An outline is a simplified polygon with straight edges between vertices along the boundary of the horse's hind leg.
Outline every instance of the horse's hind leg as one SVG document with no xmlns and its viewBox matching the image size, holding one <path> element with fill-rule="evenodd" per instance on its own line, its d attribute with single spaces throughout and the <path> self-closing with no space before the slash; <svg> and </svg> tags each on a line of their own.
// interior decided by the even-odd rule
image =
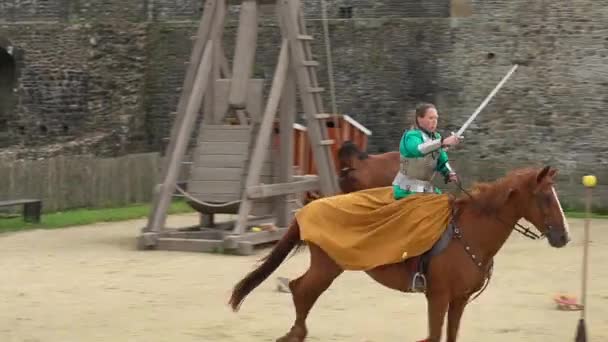
<svg viewBox="0 0 608 342">
<path fill-rule="evenodd" d="M 296 318 L 294 324 L 289 333 L 276 340 L 278 342 L 301 342 L 305 340 L 307 334 L 307 330 L 305 321 L 311 309 L 318 298 L 343 271 L 326 253 L 314 244 L 309 244 L 310 256 L 310 264 L 309 268 L 303 275 L 296 279 L 291 281 L 289 285 L 291 291 L 296 313 Z"/>
</svg>

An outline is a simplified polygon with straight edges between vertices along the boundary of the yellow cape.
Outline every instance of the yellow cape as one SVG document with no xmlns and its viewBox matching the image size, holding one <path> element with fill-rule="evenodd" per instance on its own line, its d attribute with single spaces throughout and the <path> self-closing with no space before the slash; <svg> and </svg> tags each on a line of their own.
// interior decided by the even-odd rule
<svg viewBox="0 0 608 342">
<path fill-rule="evenodd" d="M 448 194 L 413 194 L 401 200 L 394 200 L 392 187 L 381 187 L 323 198 L 313 201 L 297 212 L 296 217 L 300 227 L 300 233 L 302 240 L 313 243 L 321 248 L 339 265 L 346 270 L 367 270 L 381 265 L 395 263 L 421 254 L 430 249 L 447 227 L 451 212 Z"/>
</svg>

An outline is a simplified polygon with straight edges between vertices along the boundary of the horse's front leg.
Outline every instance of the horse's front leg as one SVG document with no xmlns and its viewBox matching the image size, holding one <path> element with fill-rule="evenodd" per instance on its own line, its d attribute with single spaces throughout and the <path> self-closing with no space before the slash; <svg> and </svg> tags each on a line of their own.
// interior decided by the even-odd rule
<svg viewBox="0 0 608 342">
<path fill-rule="evenodd" d="M 467 297 L 454 299 L 449 304 L 448 318 L 447 335 L 447 342 L 456 342 L 461 319 L 468 300 L 468 295 Z"/>
<path fill-rule="evenodd" d="M 428 339 L 423 342 L 440 342 L 441 340 L 443 326 L 450 299 L 448 293 L 443 291 L 441 292 L 431 292 L 427 293 L 428 313 L 429 335 Z"/>
</svg>

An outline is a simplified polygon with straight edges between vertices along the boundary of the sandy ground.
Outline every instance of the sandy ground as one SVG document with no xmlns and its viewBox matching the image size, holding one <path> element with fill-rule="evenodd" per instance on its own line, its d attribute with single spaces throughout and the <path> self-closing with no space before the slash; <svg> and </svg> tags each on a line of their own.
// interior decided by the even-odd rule
<svg viewBox="0 0 608 342">
<path fill-rule="evenodd" d="M 246 300 L 239 314 L 232 313 L 226 304 L 232 285 L 252 268 L 258 256 L 247 257 L 160 251 L 139 251 L 135 249 L 135 238 L 145 221 L 139 220 L 48 231 L 42 230 L 0 235 L 0 266 L 3 272 L 0 284 L 0 341 L 54 342 L 89 341 L 272 341 L 287 331 L 294 317 L 290 294 L 276 292 L 276 276 L 294 277 L 304 271 L 308 263 L 308 253 L 302 253 L 284 263 L 278 271 Z M 573 341 L 579 312 L 556 311 L 551 297 L 559 291 L 580 295 L 583 220 L 571 220 L 574 241 L 565 249 L 551 249 L 545 241 L 530 241 L 515 233 L 497 257 L 494 278 L 485 293 L 466 309 L 460 336 L 462 341 Z M 378 285 L 363 273 L 349 272 L 338 279 L 319 301 L 309 319 L 310 341 L 414 341 L 426 337 L 426 303 L 422 295 L 398 293 Z M 608 267 L 604 264 L 608 258 L 608 221 L 594 220 L 592 224 L 589 295 L 587 324 L 590 341 L 608 341 Z M 187 224 L 197 221 L 194 215 L 170 217 L 172 224 Z"/>
</svg>

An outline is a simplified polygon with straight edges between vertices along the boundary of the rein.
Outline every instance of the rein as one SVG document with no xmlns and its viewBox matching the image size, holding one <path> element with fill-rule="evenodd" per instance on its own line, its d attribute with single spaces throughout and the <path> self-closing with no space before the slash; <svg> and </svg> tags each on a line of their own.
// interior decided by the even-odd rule
<svg viewBox="0 0 608 342">
<path fill-rule="evenodd" d="M 492 259 L 488 260 L 489 267 L 487 273 L 483 268 L 483 262 L 479 260 L 477 256 L 472 252 L 470 247 L 463 237 L 460 228 L 456 225 L 457 209 L 452 208 L 453 212 L 452 217 L 452 224 L 454 231 L 454 237 L 462 243 L 466 252 L 474 263 L 484 275 L 484 283 L 481 289 L 475 294 L 473 298 L 469 299 L 467 303 L 471 303 L 483 293 L 489 284 L 492 276 L 494 264 Z M 530 230 L 531 229 L 518 223 L 512 228 L 524 236 L 534 240 L 539 239 L 541 236 Z M 473 197 L 467 190 L 463 188 L 462 184 L 459 179 L 455 182 L 461 191 L 462 191 L 476 204 L 475 200 Z M 501 223 L 507 225 L 505 222 L 496 215 L 491 216 Z"/>
<path fill-rule="evenodd" d="M 535 240 L 539 239 L 545 235 L 543 234 L 539 235 L 531 230 L 530 227 L 525 227 L 517 222 L 516 222 L 514 227 L 512 228 L 516 231 L 524 236 L 533 240 Z M 463 188 L 462 184 L 459 179 L 456 183 L 459 189 L 462 191 L 473 200 L 474 200 L 473 196 L 465 189 Z M 493 218 L 506 225 L 506 223 L 501 219 L 498 216 L 494 215 Z"/>
<path fill-rule="evenodd" d="M 487 273 L 483 268 L 483 262 L 478 259 L 478 256 L 473 253 L 469 245 L 462 236 L 462 232 L 456 224 L 457 210 L 459 209 L 454 210 L 454 207 L 452 207 L 452 227 L 454 234 L 454 238 L 463 244 L 465 252 L 469 255 L 473 262 L 480 270 L 484 275 L 484 283 L 481 289 L 476 293 L 474 297 L 468 300 L 467 304 L 470 303 L 480 296 L 485 290 L 489 284 L 492 276 L 494 264 L 493 259 L 490 259 L 488 263 L 489 267 Z"/>
</svg>

